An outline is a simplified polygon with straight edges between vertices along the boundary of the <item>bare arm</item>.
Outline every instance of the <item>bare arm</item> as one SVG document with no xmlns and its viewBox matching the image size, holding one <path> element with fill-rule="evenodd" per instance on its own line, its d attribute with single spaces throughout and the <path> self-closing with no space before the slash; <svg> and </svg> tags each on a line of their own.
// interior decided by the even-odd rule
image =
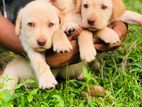
<svg viewBox="0 0 142 107">
<path fill-rule="evenodd" d="M 15 26 L 8 20 L 2 16 L 0 14 L 0 44 L 4 46 L 10 50 L 16 52 L 21 53 L 19 52 L 23 52 L 23 49 L 20 42 L 19 38 L 16 36 L 15 31 Z"/>
</svg>

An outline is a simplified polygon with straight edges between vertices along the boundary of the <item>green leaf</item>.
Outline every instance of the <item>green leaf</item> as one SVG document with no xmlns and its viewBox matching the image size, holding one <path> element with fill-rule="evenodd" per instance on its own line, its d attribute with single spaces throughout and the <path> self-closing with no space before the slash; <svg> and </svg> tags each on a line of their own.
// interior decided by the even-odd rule
<svg viewBox="0 0 142 107">
<path fill-rule="evenodd" d="M 31 101 L 32 103 L 33 97 L 30 93 L 27 98 L 28 98 L 28 102 L 30 103 Z"/>
<path fill-rule="evenodd" d="M 10 101 L 12 98 L 12 96 L 9 91 L 6 90 L 2 92 L 2 100 L 6 103 L 10 102 Z"/>
<path fill-rule="evenodd" d="M 31 91 L 30 94 L 32 95 L 36 95 L 39 89 L 35 89 Z"/>
</svg>

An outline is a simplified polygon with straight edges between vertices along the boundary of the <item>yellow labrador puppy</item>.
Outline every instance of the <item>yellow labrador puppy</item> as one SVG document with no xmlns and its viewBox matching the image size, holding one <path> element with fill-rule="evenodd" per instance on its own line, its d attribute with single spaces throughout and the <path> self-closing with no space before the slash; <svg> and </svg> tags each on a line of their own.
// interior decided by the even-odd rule
<svg viewBox="0 0 142 107">
<path fill-rule="evenodd" d="M 69 41 L 63 31 L 59 29 L 60 27 L 59 15 L 58 11 L 51 3 L 46 0 L 35 0 L 28 4 L 22 9 L 20 11 L 17 18 L 16 25 L 16 34 L 20 36 L 19 37 L 24 48 L 28 56 L 30 61 L 26 59 L 19 56 L 17 57 L 7 65 L 2 76 L 7 76 L 11 78 L 9 81 L 3 80 L 2 82 L 6 84 L 5 88 L 9 90 L 14 91 L 15 86 L 19 81 L 23 81 L 30 78 L 34 77 L 34 74 L 36 78 L 37 78 L 39 86 L 42 89 L 47 89 L 55 87 L 57 83 L 57 82 L 49 67 L 46 63 L 44 53 L 45 51 L 53 46 L 54 50 L 60 52 L 69 51 L 72 47 Z"/>
<path fill-rule="evenodd" d="M 87 62 L 89 62 L 95 59 L 96 53 L 92 39 L 94 35 L 98 37 L 107 43 L 115 43 L 119 42 L 119 38 L 117 34 L 111 29 L 107 27 L 108 24 L 116 20 L 120 20 L 130 24 L 142 25 L 142 15 L 139 14 L 128 10 L 126 11 L 125 12 L 125 7 L 122 1 L 122 0 L 83 0 L 78 0 L 77 2 L 76 9 L 78 9 L 77 11 L 81 13 L 82 19 L 82 23 L 84 28 L 86 28 L 89 30 L 88 32 L 87 30 L 82 32 L 79 37 L 79 42 L 80 54 L 81 58 Z M 96 31 L 94 34 L 89 31 L 95 31 Z"/>
<path fill-rule="evenodd" d="M 117 20 L 125 11 L 125 7 L 122 1 L 120 0 L 84 0 L 80 0 L 80 2 L 78 1 L 80 4 L 80 8 L 82 19 L 83 27 L 87 29 L 82 32 L 79 37 L 79 41 L 80 55 L 81 59 L 85 60 L 85 62 L 90 62 L 95 59 L 96 53 L 97 53 L 95 47 L 94 49 L 93 38 L 94 35 L 96 36 L 103 40 L 104 42 L 109 43 L 115 43 L 119 42 L 119 36 L 111 29 L 107 27 L 108 24 L 113 21 Z M 89 31 L 95 31 L 95 33 L 94 34 Z"/>
</svg>

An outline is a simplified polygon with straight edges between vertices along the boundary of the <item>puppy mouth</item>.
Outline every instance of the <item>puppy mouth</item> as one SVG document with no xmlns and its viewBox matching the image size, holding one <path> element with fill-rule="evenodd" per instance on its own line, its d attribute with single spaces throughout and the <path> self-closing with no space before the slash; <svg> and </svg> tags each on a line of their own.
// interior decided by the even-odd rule
<svg viewBox="0 0 142 107">
<path fill-rule="evenodd" d="M 96 31 L 100 29 L 93 27 L 86 27 L 83 29 L 86 29 L 90 31 Z"/>
<path fill-rule="evenodd" d="M 91 31 L 97 31 L 99 29 L 92 27 L 87 28 Z"/>
<path fill-rule="evenodd" d="M 34 48 L 35 51 L 40 52 L 45 52 L 47 49 L 43 47 L 37 47 L 39 48 Z"/>
</svg>

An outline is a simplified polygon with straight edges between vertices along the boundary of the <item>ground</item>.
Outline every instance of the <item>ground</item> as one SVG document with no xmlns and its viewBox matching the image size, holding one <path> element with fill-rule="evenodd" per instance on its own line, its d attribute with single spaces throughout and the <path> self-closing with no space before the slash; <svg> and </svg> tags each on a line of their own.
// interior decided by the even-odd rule
<svg viewBox="0 0 142 107">
<path fill-rule="evenodd" d="M 83 69 L 86 78 L 85 79 L 81 81 L 75 80 L 70 80 L 68 79 L 62 82 L 58 85 L 56 89 L 53 89 L 45 91 L 39 90 L 37 86 L 31 89 L 24 89 L 23 85 L 30 82 L 34 82 L 31 80 L 27 81 L 24 83 L 19 84 L 17 87 L 16 93 L 12 96 L 6 91 L 0 93 L 0 107 L 141 107 L 142 105 L 142 39 L 142 27 L 138 26 L 129 26 L 129 31 L 127 36 L 121 46 L 116 50 L 112 52 L 110 52 L 102 53 L 98 54 L 96 61 L 95 60 L 90 68 L 84 67 Z M 99 95 L 93 98 L 88 95 L 86 98 L 82 98 L 81 93 L 83 92 L 90 87 L 95 85 L 99 85 L 103 87 L 107 90 L 109 94 L 107 95 Z M 136 11 L 140 13 L 142 13 L 142 0 L 124 0 L 125 3 L 128 9 Z M 99 70 L 94 73 L 96 74 L 94 74 L 90 72 L 95 70 L 94 69 L 97 65 L 99 66 Z M 0 53 L 4 50 L 0 48 Z"/>
</svg>

